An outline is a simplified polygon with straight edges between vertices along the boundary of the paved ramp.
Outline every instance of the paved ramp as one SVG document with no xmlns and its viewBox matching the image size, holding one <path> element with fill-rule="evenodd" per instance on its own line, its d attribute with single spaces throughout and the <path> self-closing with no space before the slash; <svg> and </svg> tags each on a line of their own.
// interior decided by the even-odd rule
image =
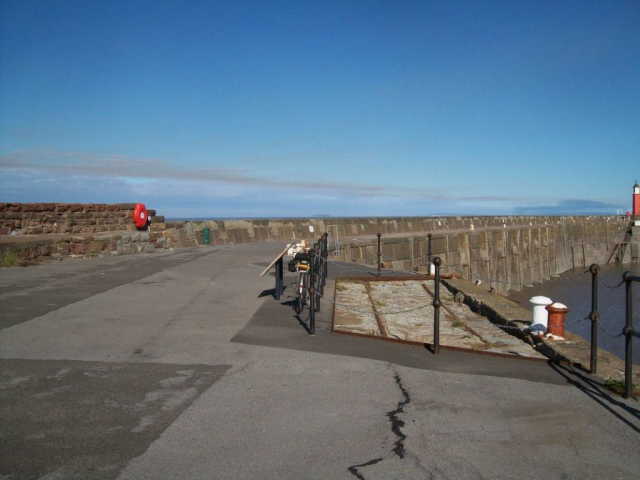
<svg viewBox="0 0 640 480">
<path fill-rule="evenodd" d="M 273 298 L 274 276 L 258 277 L 266 265 L 284 246 L 280 243 L 187 249 L 175 256 L 160 254 L 130 258 L 74 259 L 29 268 L 0 270 L 3 328 L 0 332 L 0 479 L 231 479 L 522 478 L 636 478 L 640 465 L 636 444 L 640 434 L 638 403 L 614 397 L 581 371 L 535 363 L 446 351 L 435 357 L 424 348 L 331 333 L 331 307 L 324 302 L 315 338 L 307 335 L 305 316 L 297 317 L 291 305 L 292 288 L 278 302 Z M 331 277 L 350 273 L 333 263 Z M 332 278 L 325 293 L 333 299 Z"/>
</svg>

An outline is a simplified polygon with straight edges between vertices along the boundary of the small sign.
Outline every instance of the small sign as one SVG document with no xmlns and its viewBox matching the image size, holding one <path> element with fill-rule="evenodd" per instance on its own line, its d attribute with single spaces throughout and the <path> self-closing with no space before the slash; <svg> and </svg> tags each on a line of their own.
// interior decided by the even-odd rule
<svg viewBox="0 0 640 480">
<path fill-rule="evenodd" d="M 314 233 L 314 228 L 313 226 L 309 226 L 309 229 L 310 233 Z"/>
</svg>

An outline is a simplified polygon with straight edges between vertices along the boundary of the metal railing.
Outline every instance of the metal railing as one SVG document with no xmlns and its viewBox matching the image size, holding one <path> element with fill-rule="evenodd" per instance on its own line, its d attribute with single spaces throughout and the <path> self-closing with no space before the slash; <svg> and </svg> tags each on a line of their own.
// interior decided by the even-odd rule
<svg viewBox="0 0 640 480">
<path fill-rule="evenodd" d="M 591 320 L 590 374 L 597 374 L 598 350 L 598 329 L 614 339 L 625 335 L 625 381 L 624 398 L 629 398 L 632 394 L 633 385 L 632 380 L 632 338 L 640 336 L 633 326 L 632 303 L 632 284 L 640 281 L 640 276 L 633 275 L 630 271 L 625 272 L 620 283 L 616 285 L 609 285 L 603 280 L 599 278 L 600 268 L 599 264 L 592 264 L 588 270 L 579 274 L 561 278 L 556 281 L 563 281 L 588 273 L 592 274 L 591 291 L 591 311 L 587 317 L 564 323 L 577 323 L 584 320 Z M 324 291 L 330 263 L 328 259 L 329 245 L 328 234 L 324 233 L 309 252 L 311 258 L 308 289 L 310 301 L 309 316 L 310 325 L 309 330 L 310 335 L 315 335 L 315 313 L 321 311 L 321 299 L 325 298 Z M 600 316 L 598 312 L 598 285 L 601 281 L 607 288 L 614 289 L 626 284 L 626 323 L 620 334 L 611 334 L 599 322 Z M 435 283 L 432 305 L 434 309 L 434 326 L 433 355 L 439 354 L 440 346 L 439 310 L 443 306 L 440 297 L 440 281 L 441 269 L 445 262 L 437 255 L 433 260 Z M 382 251 L 381 236 L 380 232 L 377 236 L 378 243 L 377 258 L 377 275 L 382 276 Z M 276 265 L 276 293 L 282 292 L 282 261 Z M 428 275 L 404 270 L 385 270 L 385 273 Z M 432 250 L 432 235 L 428 233 L 428 259 L 431 266 Z M 373 274 L 372 272 L 350 268 L 343 265 L 343 268 L 361 273 Z M 410 309 L 412 310 L 428 307 L 428 305 Z M 396 313 L 401 312 L 379 312 L 379 314 Z M 520 328 L 499 326 L 503 328 Z"/>
<path fill-rule="evenodd" d="M 623 332 L 625 336 L 625 381 L 624 398 L 627 399 L 632 395 L 633 384 L 632 383 L 632 372 L 633 368 L 632 359 L 632 341 L 634 336 L 638 338 L 638 332 L 635 331 L 633 327 L 632 302 L 632 284 L 635 282 L 640 282 L 640 276 L 633 275 L 629 270 L 623 274 L 623 279 L 626 285 L 626 289 L 625 293 L 626 297 L 626 301 L 625 305 L 626 311 L 626 320 Z"/>
<path fill-rule="evenodd" d="M 310 280 L 308 289 L 310 302 L 309 309 L 309 335 L 315 335 L 315 313 L 321 311 L 321 304 L 320 299 L 323 295 L 328 269 L 328 264 L 327 260 L 328 252 L 328 234 L 324 233 L 309 252 L 310 258 L 310 263 L 309 278 Z"/>
<path fill-rule="evenodd" d="M 625 398 L 631 395 L 632 386 L 632 339 L 640 335 L 633 327 L 631 291 L 631 283 L 640 281 L 640 277 L 634 275 L 630 272 L 625 272 L 622 281 L 616 285 L 609 285 L 604 279 L 599 278 L 600 268 L 599 264 L 592 264 L 589 269 L 574 275 L 561 277 L 548 281 L 567 281 L 588 273 L 592 274 L 591 311 L 587 317 L 565 321 L 566 324 L 575 324 L 587 320 L 591 321 L 590 374 L 597 374 L 598 354 L 598 331 L 600 330 L 611 338 L 617 338 L 625 336 Z M 611 333 L 602 325 L 598 311 L 598 286 L 599 282 L 609 289 L 616 289 L 626 283 L 626 324 L 621 333 Z M 456 266 L 446 265 L 440 257 L 434 257 L 433 263 L 435 267 L 437 299 L 433 300 L 434 312 L 434 354 L 439 353 L 439 308 L 441 304 L 439 300 L 439 281 L 441 268 L 445 266 L 465 277 L 469 273 L 452 267 Z M 382 276 L 381 268 L 383 264 L 382 245 L 381 239 L 382 235 L 378 232 L 377 255 L 378 262 L 377 275 Z M 427 253 L 428 265 L 431 265 L 433 236 L 428 233 L 427 238 Z M 400 270 L 385 270 L 385 273 L 424 275 L 414 271 Z M 500 280 L 487 279 L 489 283 L 500 283 Z"/>
</svg>

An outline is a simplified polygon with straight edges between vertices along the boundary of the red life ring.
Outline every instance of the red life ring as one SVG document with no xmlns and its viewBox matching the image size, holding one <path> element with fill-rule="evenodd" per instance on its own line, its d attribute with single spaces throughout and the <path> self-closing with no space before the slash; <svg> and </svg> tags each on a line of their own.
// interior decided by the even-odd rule
<svg viewBox="0 0 640 480">
<path fill-rule="evenodd" d="M 135 205 L 134 212 L 134 222 L 137 228 L 141 229 L 146 227 L 148 222 L 148 216 L 146 208 L 144 204 L 139 203 Z"/>
</svg>

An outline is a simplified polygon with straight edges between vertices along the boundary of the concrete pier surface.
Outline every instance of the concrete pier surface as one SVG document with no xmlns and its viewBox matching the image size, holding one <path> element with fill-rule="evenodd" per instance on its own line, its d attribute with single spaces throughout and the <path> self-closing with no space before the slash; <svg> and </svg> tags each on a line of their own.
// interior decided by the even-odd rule
<svg viewBox="0 0 640 480">
<path fill-rule="evenodd" d="M 325 300 L 317 317 L 316 336 L 307 334 L 308 318 L 294 315 L 292 274 L 285 273 L 285 293 L 278 302 L 273 298 L 274 276 L 258 276 L 283 246 L 282 242 L 180 249 L 173 253 L 73 259 L 26 268 L 0 269 L 0 479 L 185 479 L 326 478 L 347 479 L 605 478 L 636 479 L 640 470 L 640 403 L 610 393 L 584 371 L 557 365 L 444 350 L 436 357 L 424 348 L 330 333 L 332 306 Z M 352 272 L 332 262 L 325 296 L 333 298 L 334 279 Z"/>
</svg>

